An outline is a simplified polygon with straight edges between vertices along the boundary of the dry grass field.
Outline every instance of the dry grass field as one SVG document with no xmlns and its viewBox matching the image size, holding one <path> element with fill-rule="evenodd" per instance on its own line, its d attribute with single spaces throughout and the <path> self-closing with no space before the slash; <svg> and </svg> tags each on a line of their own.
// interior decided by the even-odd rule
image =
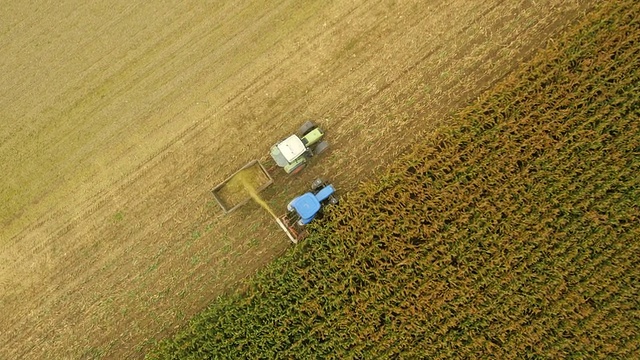
<svg viewBox="0 0 640 360">
<path fill-rule="evenodd" d="M 437 127 L 451 113 L 510 72 L 573 21 L 582 17 L 596 1 L 555 0 L 537 1 L 289 1 L 222 1 L 192 4 L 173 0 L 140 4 L 120 0 L 87 2 L 72 0 L 53 3 L 4 2 L 0 18 L 0 304 L 0 358 L 139 358 L 154 340 L 172 333 L 219 294 L 240 287 L 241 280 L 290 247 L 286 238 L 261 208 L 251 203 L 225 218 L 212 200 L 210 189 L 253 158 L 266 160 L 270 144 L 296 130 L 304 120 L 314 119 L 325 128 L 333 149 L 295 178 L 274 172 L 275 184 L 263 194 L 268 203 L 278 210 L 315 176 L 329 177 L 340 191 L 347 191 L 395 158 L 422 131 Z"/>
</svg>

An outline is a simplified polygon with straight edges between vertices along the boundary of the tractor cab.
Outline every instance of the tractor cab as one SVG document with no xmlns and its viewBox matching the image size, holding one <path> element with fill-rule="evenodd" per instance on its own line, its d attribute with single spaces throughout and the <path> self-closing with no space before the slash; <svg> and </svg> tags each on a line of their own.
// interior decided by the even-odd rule
<svg viewBox="0 0 640 360">
<path fill-rule="evenodd" d="M 292 163 L 306 152 L 307 148 L 302 140 L 295 134 L 290 136 L 274 146 L 271 150 L 271 154 L 273 158 L 276 162 L 279 167 L 284 167 Z"/>
<path fill-rule="evenodd" d="M 270 154 L 273 159 L 279 167 L 281 167 L 289 174 L 298 172 L 306 165 L 307 159 L 322 152 L 328 148 L 328 143 L 322 140 L 324 132 L 313 123 L 308 121 L 302 125 L 297 134 L 292 135 L 279 142 L 271 147 Z"/>
</svg>

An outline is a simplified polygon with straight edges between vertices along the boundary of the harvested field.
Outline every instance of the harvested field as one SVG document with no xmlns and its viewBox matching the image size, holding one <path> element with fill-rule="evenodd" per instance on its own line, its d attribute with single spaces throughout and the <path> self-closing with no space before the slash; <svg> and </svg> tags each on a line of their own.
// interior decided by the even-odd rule
<svg viewBox="0 0 640 360">
<path fill-rule="evenodd" d="M 314 118 L 326 131 L 333 148 L 296 178 L 274 173 L 275 184 L 262 194 L 273 209 L 280 209 L 315 176 L 327 177 L 344 193 L 385 167 L 424 131 L 441 125 L 449 115 L 510 73 L 570 23 L 583 17 L 596 1 L 384 1 L 225 1 L 190 3 L 174 0 L 146 3 L 65 0 L 54 3 L 6 1 L 0 16 L 0 163 L 0 294 L 0 358 L 139 358 L 154 340 L 173 333 L 220 294 L 240 287 L 240 281 L 286 251 L 290 244 L 264 211 L 252 203 L 223 218 L 209 190 L 252 159 L 266 159 L 271 144 L 296 130 L 303 121 Z"/>
</svg>

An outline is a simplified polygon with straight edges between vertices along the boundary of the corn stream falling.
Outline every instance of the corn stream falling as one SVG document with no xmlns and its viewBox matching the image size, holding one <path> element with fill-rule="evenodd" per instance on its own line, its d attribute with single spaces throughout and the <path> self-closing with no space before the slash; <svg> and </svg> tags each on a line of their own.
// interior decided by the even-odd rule
<svg viewBox="0 0 640 360">
<path fill-rule="evenodd" d="M 229 182 L 228 186 L 232 187 L 236 187 L 240 186 L 250 195 L 252 199 L 267 211 L 272 217 L 277 218 L 277 216 L 268 204 L 262 199 L 258 193 L 256 188 L 252 181 L 253 175 L 249 171 L 245 169 L 236 174 Z"/>
</svg>

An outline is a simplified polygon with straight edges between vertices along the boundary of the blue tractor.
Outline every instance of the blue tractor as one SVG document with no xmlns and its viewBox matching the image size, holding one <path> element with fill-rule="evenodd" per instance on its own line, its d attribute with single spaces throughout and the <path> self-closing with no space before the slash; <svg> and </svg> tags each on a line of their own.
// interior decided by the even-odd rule
<svg viewBox="0 0 640 360">
<path fill-rule="evenodd" d="M 335 189 L 332 185 L 325 182 L 321 179 L 317 179 L 312 182 L 311 191 L 297 197 L 287 204 L 287 213 L 281 219 L 296 240 L 302 239 L 306 234 L 303 227 L 308 224 L 321 213 L 323 206 L 330 204 L 337 204 L 338 200 L 335 194 Z"/>
</svg>

